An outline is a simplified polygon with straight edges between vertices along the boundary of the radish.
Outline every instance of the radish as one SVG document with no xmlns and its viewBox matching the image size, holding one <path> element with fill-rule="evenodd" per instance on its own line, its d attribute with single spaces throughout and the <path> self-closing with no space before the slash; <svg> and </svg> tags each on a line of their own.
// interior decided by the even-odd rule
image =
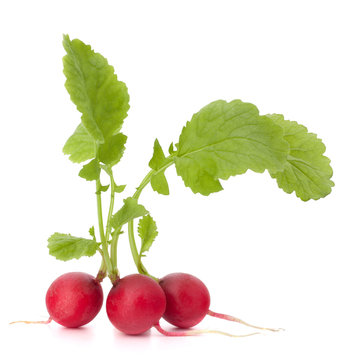
<svg viewBox="0 0 350 360">
<path fill-rule="evenodd" d="M 283 329 L 276 329 L 260 327 L 249 324 L 235 317 L 214 312 L 209 309 L 210 303 L 210 295 L 208 290 L 204 283 L 199 279 L 192 275 L 184 273 L 172 273 L 160 279 L 159 283 L 163 290 L 166 296 L 166 309 L 163 315 L 164 319 L 171 324 L 180 328 L 189 328 L 198 324 L 207 315 L 235 322 L 254 328 L 262 330 L 278 331 Z"/>
<path fill-rule="evenodd" d="M 70 328 L 77 328 L 91 322 L 99 312 L 103 303 L 103 292 L 99 281 L 89 274 L 81 272 L 69 272 L 58 277 L 50 286 L 46 294 L 46 306 L 50 316 L 48 320 L 44 321 L 15 321 L 10 324 L 18 323 L 35 324 L 48 324 L 53 320 L 63 326 Z"/>
<path fill-rule="evenodd" d="M 101 264 L 96 278 L 84 273 L 75 272 L 64 274 L 54 281 L 46 293 L 46 304 L 50 316 L 47 321 L 27 322 L 47 324 L 53 320 L 66 327 L 77 327 L 87 324 L 96 316 L 102 306 L 103 296 L 100 282 L 108 276 L 113 286 L 107 298 L 106 310 L 109 318 L 115 327 L 127 334 L 140 334 L 153 327 L 166 336 L 187 336 L 206 332 L 238 337 L 252 334 L 236 336 L 213 330 L 185 330 L 176 332 L 163 330 L 158 322 L 162 316 L 170 323 L 180 328 L 187 329 L 201 322 L 206 315 L 237 322 L 257 329 L 275 331 L 279 330 L 254 326 L 232 316 L 210 311 L 210 294 L 203 282 L 189 274 L 177 273 L 168 275 L 160 280 L 148 273 L 142 261 L 158 235 L 157 224 L 149 212 L 139 201 L 142 192 L 149 183 L 153 190 L 163 195 L 169 195 L 169 185 L 165 171 L 173 165 L 187 188 L 194 193 L 206 196 L 223 190 L 221 181 L 245 173 L 249 170 L 262 173 L 266 170 L 277 182 L 279 187 L 289 194 L 293 192 L 303 201 L 316 200 L 329 195 L 334 184 L 331 179 L 333 172 L 328 158 L 323 155 L 325 147 L 321 140 L 304 126 L 286 119 L 280 114 L 261 115 L 256 105 L 238 100 L 227 101 L 221 100 L 213 101 L 195 113 L 183 128 L 177 142 L 170 144 L 167 155 L 156 138 L 153 147 L 153 154 L 148 163 L 149 169 L 132 196 L 124 197 L 122 206 L 115 212 L 114 208 L 115 198 L 125 190 L 126 185 L 119 185 L 113 169 L 123 157 L 127 136 L 120 131 L 129 109 L 129 95 L 125 83 L 120 81 L 106 58 L 78 39 L 71 40 L 67 34 L 63 36 L 63 45 L 66 53 L 63 59 L 63 71 L 66 78 L 65 86 L 73 102 L 81 114 L 81 121 L 63 146 L 63 151 L 72 162 L 82 165 L 78 175 L 87 181 L 96 183 L 93 191 L 96 198 L 98 232 L 94 225 L 89 227 L 89 236 L 74 236 L 69 233 L 54 232 L 48 239 L 49 254 L 62 261 L 101 255 Z M 118 242 L 126 224 L 130 248 L 138 273 L 120 279 L 118 265 Z M 110 196 L 108 211 L 104 214 L 102 193 L 108 192 Z M 141 241 L 138 248 L 135 236 L 134 222 L 138 218 L 137 232 Z M 143 157 L 144 148 L 138 150 Z M 302 172 L 295 164 L 302 165 Z"/>
<path fill-rule="evenodd" d="M 166 303 L 165 295 L 162 289 L 156 281 L 145 275 L 137 274 L 132 274 L 123 278 L 111 289 L 107 298 L 106 307 L 108 318 L 117 329 L 127 334 L 140 334 L 148 330 L 156 324 L 157 324 L 165 311 Z"/>
<path fill-rule="evenodd" d="M 195 330 L 176 332 L 166 331 L 160 326 L 159 321 L 163 314 L 166 308 L 166 297 L 162 288 L 157 282 L 148 276 L 140 274 L 133 274 L 125 277 L 120 280 L 112 287 L 107 298 L 106 307 L 108 318 L 117 329 L 127 334 L 132 335 L 141 334 L 153 327 L 158 330 L 161 334 L 168 336 L 188 336 L 197 335 L 203 333 L 214 333 L 234 337 L 242 337 L 257 334 L 255 333 L 244 335 L 232 335 L 221 331 L 211 330 Z"/>
<path fill-rule="evenodd" d="M 52 283 L 47 292 L 46 297 L 46 306 L 52 320 L 66 327 L 75 328 L 82 326 L 92 321 L 99 312 L 103 303 L 103 292 L 100 283 L 91 275 L 81 272 L 71 272 L 60 276 Z"/>
</svg>

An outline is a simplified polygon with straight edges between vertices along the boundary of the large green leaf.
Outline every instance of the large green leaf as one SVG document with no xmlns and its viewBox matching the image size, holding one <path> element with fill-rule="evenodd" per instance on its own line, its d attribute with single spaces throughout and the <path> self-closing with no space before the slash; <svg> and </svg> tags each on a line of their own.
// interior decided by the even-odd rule
<svg viewBox="0 0 350 360">
<path fill-rule="evenodd" d="M 316 200 L 329 194 L 334 183 L 331 179 L 333 172 L 331 167 L 329 158 L 323 155 L 325 151 L 325 146 L 321 140 L 317 138 L 316 134 L 309 133 L 306 127 L 294 121 L 285 120 L 282 114 L 266 115 L 284 129 L 284 137 L 290 146 L 290 152 L 287 158 L 287 162 L 283 170 L 279 171 L 269 171 L 271 176 L 277 180 L 278 186 L 288 193 L 295 191 L 296 196 L 305 201 L 312 199 Z"/>
<path fill-rule="evenodd" d="M 258 110 L 254 105 L 237 100 L 228 102 L 220 100 L 211 103 L 196 113 L 183 129 L 177 147 L 177 153 L 175 157 L 175 163 L 177 172 L 182 178 L 186 186 L 190 187 L 194 193 L 205 195 L 222 190 L 219 179 L 227 179 L 231 176 L 245 173 L 249 169 L 259 173 L 267 169 L 274 171 L 281 170 L 285 163 L 289 148 L 288 144 L 283 138 L 283 130 L 268 117 L 260 116 Z"/>
<path fill-rule="evenodd" d="M 94 140 L 103 143 L 105 139 L 112 136 L 119 131 L 127 114 L 129 107 L 129 96 L 125 84 L 119 81 L 114 73 L 114 69 L 101 54 L 94 52 L 90 46 L 77 39 L 71 41 L 66 34 L 63 39 L 63 45 L 67 53 L 63 59 L 64 69 L 64 73 L 67 79 L 65 85 L 73 102 L 82 114 L 82 122 L 88 132 Z"/>
<path fill-rule="evenodd" d="M 73 236 L 69 234 L 55 233 L 48 239 L 49 254 L 55 257 L 56 259 L 65 261 L 73 259 L 73 258 L 78 259 L 83 256 L 93 256 L 98 249 L 98 245 L 95 239 L 87 239 Z"/>
</svg>

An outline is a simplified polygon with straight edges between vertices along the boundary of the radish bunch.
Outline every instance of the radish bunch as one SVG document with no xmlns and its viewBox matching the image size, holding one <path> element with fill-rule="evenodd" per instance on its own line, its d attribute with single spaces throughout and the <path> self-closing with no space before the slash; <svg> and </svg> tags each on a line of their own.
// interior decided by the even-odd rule
<svg viewBox="0 0 350 360">
<path fill-rule="evenodd" d="M 57 259 L 65 261 L 99 253 L 102 259 L 96 277 L 80 272 L 64 274 L 55 280 L 47 290 L 46 305 L 50 316 L 48 321 L 27 323 L 48 323 L 53 320 L 64 326 L 74 328 L 82 326 L 93 320 L 99 312 L 103 303 L 103 295 L 100 283 L 108 276 L 112 285 L 106 301 L 106 309 L 109 320 L 118 329 L 127 334 L 140 334 L 153 327 L 163 334 L 169 336 L 195 335 L 204 332 L 213 332 L 234 336 L 220 331 L 202 330 L 188 330 L 202 321 L 207 315 L 235 322 L 261 330 L 276 331 L 280 329 L 264 328 L 251 325 L 237 318 L 210 310 L 210 294 L 203 282 L 192 275 L 181 273 L 169 274 L 160 279 L 150 274 L 142 262 L 143 258 L 150 249 L 158 234 L 157 225 L 150 212 L 138 201 L 143 190 L 149 183 L 155 192 L 167 196 L 170 191 L 165 171 L 173 165 L 187 188 L 204 196 L 223 190 L 220 180 L 243 174 L 248 170 L 260 173 L 267 171 L 285 193 L 293 193 L 303 201 L 317 200 L 328 195 L 333 187 L 331 161 L 324 155 L 325 147 L 322 141 L 297 122 L 287 120 L 280 114 L 261 115 L 255 105 L 237 100 L 230 101 L 218 100 L 209 104 L 193 115 L 183 128 L 176 143 L 170 143 L 167 155 L 156 138 L 154 142 L 153 153 L 149 162 L 149 171 L 131 196 L 123 197 L 123 202 L 115 213 L 114 208 L 119 196 L 125 191 L 126 185 L 119 185 L 113 171 L 124 155 L 127 136 L 120 131 L 129 109 L 129 95 L 126 85 L 118 79 L 113 68 L 102 55 L 93 51 L 90 46 L 77 39 L 71 40 L 67 34 L 62 40 L 66 54 L 63 59 L 63 71 L 66 78 L 65 87 L 81 115 L 81 121 L 62 149 L 72 162 L 82 165 L 78 176 L 95 185 L 93 191 L 96 197 L 98 232 L 93 225 L 89 229 L 89 236 L 83 237 L 56 232 L 48 238 L 49 253 Z M 130 246 L 137 273 L 120 278 L 118 266 L 118 241 L 126 228 Z M 183 330 L 177 331 L 165 331 L 160 324 L 160 318 Z M 102 193 L 110 193 L 108 210 L 103 217 Z M 138 243 L 135 235 L 134 220 L 139 218 L 137 227 Z M 105 184 L 101 181 L 101 172 L 110 180 Z"/>
</svg>

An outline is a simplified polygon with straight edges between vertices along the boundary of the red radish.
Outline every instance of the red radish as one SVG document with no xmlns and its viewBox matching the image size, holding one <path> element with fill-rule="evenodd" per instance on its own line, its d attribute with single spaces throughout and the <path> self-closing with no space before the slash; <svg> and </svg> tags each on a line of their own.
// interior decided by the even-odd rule
<svg viewBox="0 0 350 360">
<path fill-rule="evenodd" d="M 166 309 L 162 317 L 171 324 L 181 328 L 187 328 L 192 327 L 199 323 L 207 315 L 240 323 L 257 329 L 273 331 L 278 331 L 282 329 L 265 328 L 251 325 L 235 317 L 214 312 L 209 310 L 210 302 L 210 297 L 208 289 L 201 280 L 189 274 L 181 273 L 172 273 L 162 278 L 159 282 L 166 296 Z"/>
<path fill-rule="evenodd" d="M 106 307 L 108 318 L 116 328 L 125 333 L 134 335 L 143 333 L 158 323 L 165 310 L 166 304 L 166 300 L 164 292 L 157 282 L 151 278 L 147 276 L 139 274 L 132 274 L 123 278 L 111 289 L 107 298 Z"/>
<path fill-rule="evenodd" d="M 103 292 L 100 283 L 91 275 L 81 272 L 71 272 L 60 276 L 52 283 L 47 292 L 46 297 L 46 306 L 52 320 L 66 327 L 75 328 L 82 326 L 92 321 L 101 309 L 103 302 Z"/>
<path fill-rule="evenodd" d="M 191 275 L 183 273 L 173 273 L 162 278 L 159 283 L 163 290 L 166 296 L 166 309 L 163 318 L 173 325 L 182 328 L 190 328 L 201 322 L 208 312 L 210 303 L 210 295 L 208 289 L 201 280 Z"/>
<path fill-rule="evenodd" d="M 44 321 L 15 321 L 10 324 L 18 323 L 35 324 L 49 324 L 52 320 L 68 328 L 76 328 L 85 325 L 94 319 L 102 307 L 103 301 L 103 292 L 99 281 L 92 276 L 82 272 L 71 272 L 62 275 L 55 280 L 50 286 L 46 294 L 46 305 L 50 316 L 48 320 Z"/>
</svg>

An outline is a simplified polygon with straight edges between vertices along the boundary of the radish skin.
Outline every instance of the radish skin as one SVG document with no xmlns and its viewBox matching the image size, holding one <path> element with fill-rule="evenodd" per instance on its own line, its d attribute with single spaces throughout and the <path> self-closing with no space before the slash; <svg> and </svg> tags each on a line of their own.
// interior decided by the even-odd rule
<svg viewBox="0 0 350 360">
<path fill-rule="evenodd" d="M 151 328 L 158 323 L 165 310 L 166 304 L 165 294 L 159 284 L 155 280 L 145 275 L 137 274 L 133 274 L 122 278 L 110 291 L 106 303 L 106 308 L 108 317 L 112 324 L 119 330 L 130 335 L 135 335 L 143 333 Z"/>
<path fill-rule="evenodd" d="M 180 328 L 186 329 L 194 326 L 201 322 L 206 315 L 239 323 L 246 326 L 261 330 L 266 330 L 276 332 L 284 329 L 278 328 L 279 329 L 261 327 L 249 324 L 242 320 L 232 316 L 211 311 L 209 308 L 210 304 L 210 295 L 208 289 L 202 281 L 192 275 L 184 273 L 172 273 L 160 279 L 159 283 L 165 293 L 167 305 L 163 317 L 169 323 Z"/>
<path fill-rule="evenodd" d="M 65 327 L 72 328 L 76 328 L 84 325 L 92 321 L 99 312 L 103 303 L 103 292 L 100 283 L 91 275 L 81 272 L 71 272 L 62 275 L 55 280 L 48 289 L 46 296 L 46 305 L 51 319 Z"/>
</svg>

